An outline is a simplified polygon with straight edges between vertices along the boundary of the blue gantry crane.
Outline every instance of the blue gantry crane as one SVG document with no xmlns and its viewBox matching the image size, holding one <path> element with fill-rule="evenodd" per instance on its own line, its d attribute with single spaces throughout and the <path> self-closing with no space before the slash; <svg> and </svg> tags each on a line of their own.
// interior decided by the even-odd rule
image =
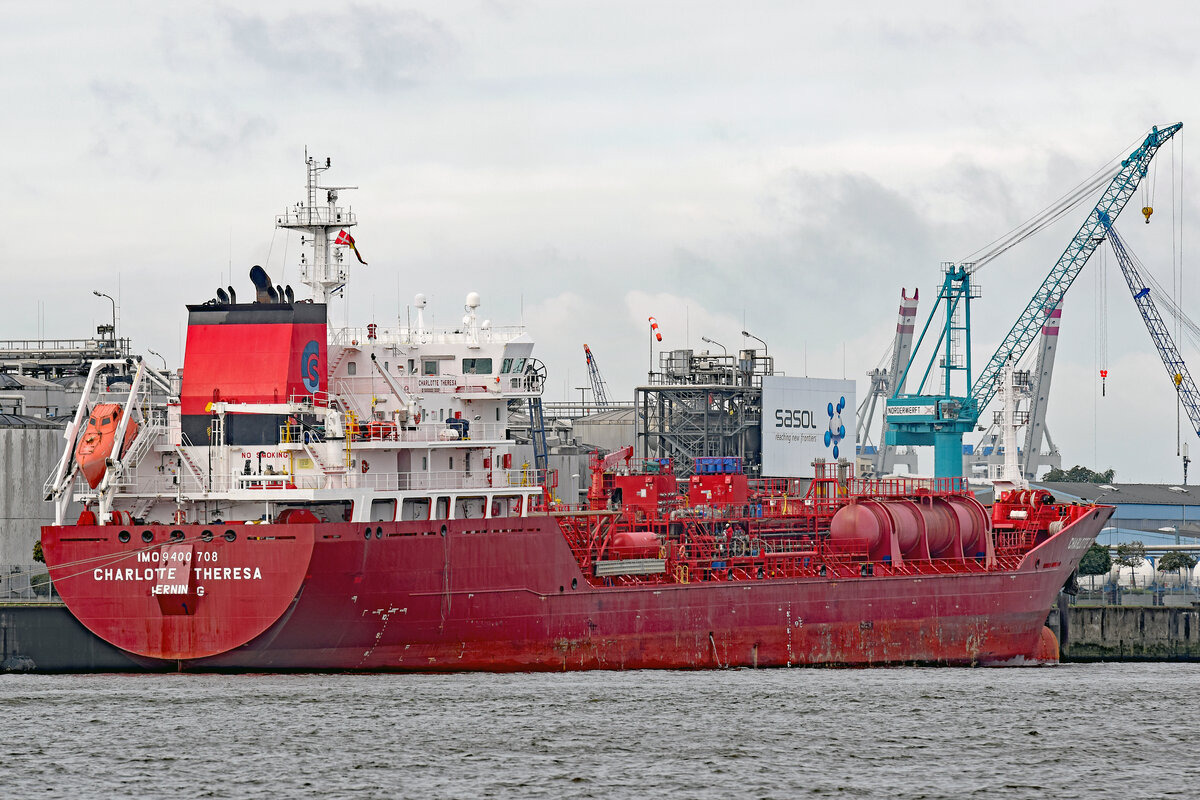
<svg viewBox="0 0 1200 800">
<path fill-rule="evenodd" d="M 1138 268 L 1138 260 L 1128 249 L 1124 241 L 1113 227 L 1110 219 L 1102 218 L 1102 223 L 1129 289 L 1162 361 L 1192 424 L 1192 428 L 1200 435 L 1200 404 L 1196 386 L 1168 328 L 1162 320 L 1148 284 L 1144 282 Z"/>
<path fill-rule="evenodd" d="M 935 303 L 898 385 L 902 386 L 917 363 L 919 349 L 940 309 L 945 315 L 939 338 L 916 392 L 904 395 L 898 391 L 887 402 L 887 445 L 934 446 L 934 474 L 938 477 L 956 477 L 962 474 L 962 434 L 974 429 L 982 412 L 998 391 L 998 380 L 1006 363 L 1020 359 L 1040 331 L 1046 309 L 1060 301 L 1106 233 L 1105 221 L 1114 221 L 1138 187 L 1158 149 L 1183 127 L 1181 122 L 1162 129 L 1154 127 L 1139 146 L 1120 165 L 1095 206 L 978 377 L 972 383 L 970 302 L 979 292 L 971 277 L 984 263 L 1046 224 L 1040 219 L 974 263 L 943 264 L 943 280 Z M 927 390 L 927 383 L 940 356 L 943 387 L 939 393 Z M 968 394 L 954 395 L 952 379 L 957 371 L 964 373 Z M 1060 215 L 1079 199 L 1080 195 L 1054 209 L 1052 216 Z"/>
</svg>

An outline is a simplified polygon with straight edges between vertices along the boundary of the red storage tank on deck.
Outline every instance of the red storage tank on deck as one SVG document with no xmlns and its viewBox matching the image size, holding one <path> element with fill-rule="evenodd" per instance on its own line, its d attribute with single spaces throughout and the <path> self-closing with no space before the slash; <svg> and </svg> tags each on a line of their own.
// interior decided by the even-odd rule
<svg viewBox="0 0 1200 800">
<path fill-rule="evenodd" d="M 614 533 L 610 548 L 610 558 L 627 559 L 658 558 L 660 553 L 660 542 L 653 531 L 630 531 L 624 530 Z"/>
<path fill-rule="evenodd" d="M 838 510 L 831 521 L 830 538 L 835 545 L 848 552 L 860 552 L 864 549 L 871 560 L 887 560 L 942 558 L 973 558 L 990 552 L 988 517 L 978 502 L 968 497 L 933 497 L 919 501 L 906 499 L 874 500 L 853 503 Z"/>
</svg>

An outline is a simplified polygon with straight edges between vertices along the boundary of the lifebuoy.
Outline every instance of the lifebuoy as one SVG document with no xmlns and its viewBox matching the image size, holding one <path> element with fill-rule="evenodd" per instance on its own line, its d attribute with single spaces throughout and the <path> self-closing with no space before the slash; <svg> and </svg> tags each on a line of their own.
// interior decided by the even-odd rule
<svg viewBox="0 0 1200 800">
<path fill-rule="evenodd" d="M 364 474 L 368 472 L 369 468 L 369 464 L 364 458 L 361 462 L 361 470 Z"/>
</svg>

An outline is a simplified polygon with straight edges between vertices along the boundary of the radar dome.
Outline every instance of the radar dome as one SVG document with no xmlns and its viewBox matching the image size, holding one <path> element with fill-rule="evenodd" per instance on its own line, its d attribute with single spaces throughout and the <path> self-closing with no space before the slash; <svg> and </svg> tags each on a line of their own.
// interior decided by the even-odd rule
<svg viewBox="0 0 1200 800">
<path fill-rule="evenodd" d="M 476 292 L 469 292 L 466 296 L 465 306 L 470 309 L 478 308 L 480 304 L 480 295 Z"/>
<path fill-rule="evenodd" d="M 422 293 L 417 293 L 414 298 L 414 305 L 418 308 L 422 309 L 426 307 L 427 303 L 426 296 Z"/>
</svg>

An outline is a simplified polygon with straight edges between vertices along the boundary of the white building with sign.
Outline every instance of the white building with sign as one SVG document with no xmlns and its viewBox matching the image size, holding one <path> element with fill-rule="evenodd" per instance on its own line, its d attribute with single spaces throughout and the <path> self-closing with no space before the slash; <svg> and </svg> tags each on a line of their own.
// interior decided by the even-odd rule
<svg viewBox="0 0 1200 800">
<path fill-rule="evenodd" d="M 776 477 L 812 477 L 812 461 L 819 458 L 831 461 L 843 458 L 853 460 L 856 452 L 855 395 L 855 382 L 851 380 L 774 376 L 765 376 L 762 381 L 762 475 Z"/>
</svg>

